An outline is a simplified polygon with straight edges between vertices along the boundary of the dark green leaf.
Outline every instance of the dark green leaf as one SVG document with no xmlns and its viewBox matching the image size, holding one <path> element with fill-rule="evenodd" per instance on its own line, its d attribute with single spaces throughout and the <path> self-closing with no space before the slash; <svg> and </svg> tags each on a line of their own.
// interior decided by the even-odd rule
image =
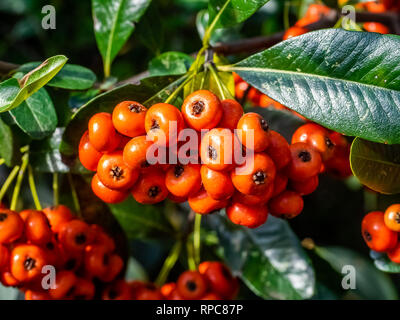
<svg viewBox="0 0 400 320">
<path fill-rule="evenodd" d="M 371 262 L 366 258 L 358 253 L 349 249 L 342 247 L 316 247 L 315 250 L 316 254 L 329 263 L 335 271 L 342 273 L 343 266 L 351 266 L 355 268 L 356 284 L 356 289 L 353 289 L 354 293 L 363 298 L 373 300 L 377 299 L 381 300 L 390 299 L 397 299 L 397 293 L 395 288 L 389 277 L 375 268 Z M 347 275 L 346 271 L 343 275 Z"/>
<path fill-rule="evenodd" d="M 388 258 L 386 253 L 378 253 L 380 252 L 371 251 L 370 254 L 371 257 L 374 261 L 375 266 L 380 270 L 384 272 L 391 273 L 400 273 L 400 264 L 393 262 Z"/>
<path fill-rule="evenodd" d="M 20 147 L 14 134 L 11 128 L 5 123 L 0 119 L 0 157 L 4 159 L 7 166 L 11 167 L 14 164 L 19 160 L 21 155 L 19 149 Z"/>
<path fill-rule="evenodd" d="M 177 75 L 181 75 L 186 73 L 189 69 L 191 65 L 194 61 L 194 58 L 186 54 L 180 52 L 176 52 L 170 51 L 172 52 L 166 52 L 158 56 L 150 61 L 149 66 L 149 71 L 151 76 Z"/>
<path fill-rule="evenodd" d="M 352 144 L 350 156 L 350 162 L 353 173 L 360 181 L 363 184 L 373 190 L 381 193 L 390 194 L 400 193 L 400 145 L 388 145 L 367 141 L 356 137 Z"/>
<path fill-rule="evenodd" d="M 102 112 L 107 112 L 111 113 L 114 107 L 120 102 L 126 100 L 132 100 L 140 102 L 148 100 L 146 106 L 165 100 L 166 98 L 180 82 L 175 81 L 177 77 L 150 77 L 152 78 L 143 79 L 140 84 L 136 85 L 128 84 L 114 89 L 99 95 L 92 99 L 84 105 L 75 113 L 67 127 L 63 136 L 63 140 L 60 148 L 62 153 L 68 156 L 73 157 L 77 155 L 78 147 L 80 138 L 87 129 L 88 121 L 95 113 Z M 167 87 L 167 89 L 162 89 Z"/>
<path fill-rule="evenodd" d="M 138 37 L 143 44 L 156 56 L 160 53 L 163 47 L 165 34 L 164 21 L 161 17 L 160 13 L 158 10 L 156 2 L 152 2 L 150 6 L 146 11 L 146 12 L 137 25 L 137 32 L 135 33 L 135 37 Z M 155 20 L 158 23 L 154 23 Z"/>
<path fill-rule="evenodd" d="M 217 28 L 224 27 L 228 27 L 242 22 L 248 19 L 252 15 L 260 8 L 270 0 L 250 0 L 252 1 L 244 0 L 210 0 L 209 5 L 209 11 L 211 17 L 215 17 L 218 13 L 224 6 L 226 2 L 228 2 L 227 7 L 221 15 L 216 25 Z"/>
<path fill-rule="evenodd" d="M 17 92 L 16 88 L 18 81 L 15 79 L 8 80 L 0 84 L 0 112 L 4 112 L 12 109 L 20 105 L 25 100 L 49 82 L 62 68 L 68 59 L 64 56 L 60 55 L 49 58 L 33 70 L 25 75 L 19 82 L 20 89 Z"/>
<path fill-rule="evenodd" d="M 151 0 L 92 0 L 92 6 L 95 35 L 97 44 L 103 59 L 107 76 L 109 76 L 108 71 L 113 60 L 134 30 L 136 24 L 145 12 Z"/>
<path fill-rule="evenodd" d="M 89 69 L 82 66 L 71 64 L 66 64 L 47 84 L 47 85 L 60 88 L 72 90 L 84 90 L 92 87 L 96 80 L 96 75 Z M 33 62 L 22 65 L 17 71 L 25 74 L 29 72 L 40 65 L 40 62 Z"/>
<path fill-rule="evenodd" d="M 220 215 L 207 216 L 207 222 L 217 233 L 223 250 L 225 261 L 235 271 L 240 273 L 243 280 L 255 294 L 267 299 L 301 299 L 310 298 L 314 293 L 315 275 L 312 267 L 297 238 L 286 221 L 270 216 L 264 225 L 253 230 L 235 226 Z"/>
<path fill-rule="evenodd" d="M 391 35 L 345 31 L 340 29 L 329 29 L 309 33 L 290 39 L 240 62 L 232 68 L 221 68 L 234 70 L 245 80 L 274 99 L 298 112 L 304 116 L 326 127 L 350 136 L 358 136 L 368 140 L 392 144 L 400 142 L 400 66 L 400 51 L 395 49 L 400 46 L 400 37 Z"/>
<path fill-rule="evenodd" d="M 124 230 L 129 239 L 157 236 L 165 236 L 173 234 L 173 229 L 165 217 L 162 206 L 143 205 L 138 203 L 131 197 L 121 204 L 110 205 L 111 210 L 118 221 Z"/>
<path fill-rule="evenodd" d="M 34 139 L 41 139 L 50 135 L 55 129 L 57 125 L 57 117 L 52 100 L 45 89 L 41 87 L 41 89 L 24 101 L 23 101 L 19 107 L 9 111 L 9 113 L 17 125 L 27 134 Z"/>
<path fill-rule="evenodd" d="M 39 141 L 35 141 L 31 144 L 30 149 L 30 162 L 35 171 L 44 172 L 61 172 L 65 173 L 69 172 L 69 167 L 65 164 L 62 161 L 61 153 L 59 152 L 59 148 L 64 130 L 63 128 L 57 128 L 54 132 L 52 136 L 44 140 Z"/>
</svg>

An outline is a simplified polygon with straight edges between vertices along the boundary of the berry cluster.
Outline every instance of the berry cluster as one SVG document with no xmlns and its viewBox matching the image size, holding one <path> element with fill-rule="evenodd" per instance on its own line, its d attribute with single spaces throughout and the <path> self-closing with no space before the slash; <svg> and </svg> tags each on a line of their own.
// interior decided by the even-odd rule
<svg viewBox="0 0 400 320">
<path fill-rule="evenodd" d="M 219 262 L 209 261 L 205 261 L 200 264 L 197 271 L 184 271 L 179 277 L 176 283 L 171 282 L 166 284 L 161 287 L 161 293 L 169 300 L 231 300 L 235 298 L 238 292 L 239 286 L 237 278 L 233 277 L 229 269 L 223 264 Z"/>
<path fill-rule="evenodd" d="M 172 105 L 161 102 L 147 109 L 136 101 L 124 101 L 116 106 L 112 114 L 99 113 L 90 118 L 88 131 L 82 137 L 79 149 L 80 160 L 87 169 L 97 171 L 92 180 L 92 188 L 95 194 L 105 202 L 113 203 L 123 201 L 130 192 L 137 202 L 144 204 L 154 204 L 168 198 L 178 203 L 188 201 L 194 213 L 205 214 L 224 208 L 230 220 L 234 223 L 252 228 L 260 226 L 267 220 L 268 212 L 278 217 L 293 218 L 303 210 L 303 196 L 311 193 L 318 187 L 318 174 L 326 168 L 331 168 L 344 176 L 349 174 L 348 161 L 344 161 L 348 151 L 348 143 L 344 137 L 314 124 L 306 124 L 296 131 L 291 145 L 277 132 L 270 130 L 263 117 L 255 113 L 244 113 L 241 105 L 233 99 L 221 100 L 210 91 L 201 90 L 193 93 L 184 100 L 181 111 Z M 164 152 L 166 162 L 157 161 L 150 164 L 149 153 L 154 146 L 158 156 Z M 194 134 L 195 143 L 186 143 L 185 137 Z M 242 157 L 240 164 L 236 156 Z M 178 160 L 175 164 L 172 157 Z"/>
<path fill-rule="evenodd" d="M 305 16 L 298 20 L 295 25 L 287 30 L 283 37 L 283 41 L 306 33 L 310 31 L 307 26 L 317 22 L 330 14 L 332 10 L 327 6 L 320 4 L 311 4 L 308 8 Z M 375 1 L 371 1 L 359 3 L 355 5 L 356 10 L 367 11 L 373 13 L 383 13 L 394 10 L 400 10 L 400 4 L 395 0 L 377 0 Z M 365 31 L 386 34 L 390 33 L 390 29 L 385 24 L 377 22 L 364 22 L 362 27 Z M 350 2 L 347 0 L 338 0 L 338 5 L 343 6 Z"/>
<path fill-rule="evenodd" d="M 370 249 L 379 252 L 386 252 L 389 259 L 396 263 L 400 263 L 400 243 L 398 240 L 398 234 L 400 231 L 400 204 L 393 204 L 387 208 L 385 212 L 375 211 L 369 213 L 362 219 L 362 235 L 366 243 Z"/>
<path fill-rule="evenodd" d="M 198 271 L 184 271 L 178 278 L 177 282 L 172 282 L 165 284 L 159 289 L 154 283 L 135 280 L 133 281 L 118 280 L 107 287 L 103 292 L 102 299 L 107 300 L 230 300 L 235 298 L 239 288 L 239 284 L 237 278 L 233 277 L 229 269 L 223 263 L 212 261 L 204 261 L 199 266 Z"/>
<path fill-rule="evenodd" d="M 42 211 L 32 210 L 24 210 L 18 213 L 2 206 L 0 210 L 0 281 L 5 286 L 14 286 L 25 292 L 25 299 L 30 300 L 71 299 L 93 299 L 97 295 L 103 284 L 112 282 L 122 271 L 124 264 L 120 256 L 116 254 L 114 241 L 97 224 L 89 225 L 76 217 L 66 206 L 60 205 L 55 207 L 47 208 Z M 42 282 L 44 275 L 43 270 L 44 266 L 51 266 L 55 268 L 55 280 L 54 287 L 44 288 Z M 99 289 L 95 283 L 99 285 Z"/>
<path fill-rule="evenodd" d="M 341 178 L 348 178 L 352 173 L 349 160 L 350 150 L 350 144 L 346 138 L 340 133 L 326 129 L 319 125 L 314 123 L 308 123 L 303 125 L 296 130 L 292 137 L 292 144 L 300 142 L 306 143 L 310 145 L 321 154 L 323 164 L 321 172 L 327 172 Z"/>
<path fill-rule="evenodd" d="M 235 84 L 235 97 L 241 102 L 244 98 L 253 105 L 258 107 L 267 108 L 272 108 L 280 110 L 286 110 L 290 111 L 297 116 L 302 119 L 307 120 L 303 116 L 269 97 L 258 90 L 256 88 L 252 87 L 237 74 L 233 72 L 233 76 Z"/>
</svg>

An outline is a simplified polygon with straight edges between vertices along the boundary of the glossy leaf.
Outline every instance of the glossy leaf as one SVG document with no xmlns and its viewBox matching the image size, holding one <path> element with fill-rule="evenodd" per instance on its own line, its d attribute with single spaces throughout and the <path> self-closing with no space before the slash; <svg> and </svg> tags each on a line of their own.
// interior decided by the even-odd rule
<svg viewBox="0 0 400 320">
<path fill-rule="evenodd" d="M 69 167 L 62 162 L 62 157 L 59 148 L 64 130 L 63 128 L 57 128 L 54 132 L 52 136 L 44 140 L 39 141 L 35 141 L 31 144 L 30 149 L 30 162 L 35 171 L 42 172 L 47 172 L 51 173 L 58 172 L 66 173 L 69 172 Z"/>
<path fill-rule="evenodd" d="M 41 89 L 24 101 L 23 101 L 19 107 L 9 111 L 9 113 L 17 125 L 27 134 L 34 139 L 41 139 L 50 135 L 55 129 L 57 125 L 57 117 L 52 100 L 45 89 L 41 87 Z"/>
<path fill-rule="evenodd" d="M 173 229 L 165 217 L 162 206 L 143 205 L 138 203 L 130 196 L 127 200 L 120 204 L 111 205 L 109 206 L 112 212 L 124 230 L 128 238 L 131 239 L 158 236 L 171 236 L 173 233 Z"/>
<path fill-rule="evenodd" d="M 18 80 L 14 78 L 12 78 L 0 83 L 0 111 L 5 110 L 11 105 L 18 94 L 20 88 Z"/>
<path fill-rule="evenodd" d="M 270 216 L 266 224 L 253 230 L 242 227 L 238 227 L 234 225 L 221 215 L 207 216 L 207 221 L 213 230 L 217 232 L 226 262 L 232 270 L 239 273 L 241 278 L 252 291 L 259 296 L 266 299 L 301 299 L 310 298 L 314 293 L 315 275 L 312 267 L 297 238 L 286 221 Z"/>
<path fill-rule="evenodd" d="M 367 141 L 356 137 L 352 144 L 350 156 L 350 162 L 353 173 L 360 181 L 363 184 L 373 190 L 381 193 L 390 194 L 400 193 L 400 145 L 388 145 Z"/>
<path fill-rule="evenodd" d="M 215 17 L 218 13 L 224 6 L 228 2 L 226 8 L 221 15 L 216 25 L 217 28 L 224 27 L 228 27 L 242 22 L 248 19 L 252 15 L 260 8 L 270 0 L 210 0 L 209 4 L 209 8 L 210 16 Z"/>
<path fill-rule="evenodd" d="M 94 25 L 95 36 L 98 47 L 102 56 L 106 72 L 106 76 L 108 76 L 110 66 L 113 60 L 134 30 L 136 24 L 145 12 L 151 0 L 92 0 L 92 6 Z"/>
<path fill-rule="evenodd" d="M 63 140 L 60 148 L 62 153 L 68 156 L 73 157 L 77 155 L 79 141 L 82 134 L 86 131 L 89 120 L 95 113 L 102 112 L 106 112 L 111 113 L 116 105 L 120 102 L 126 100 L 132 100 L 140 102 L 144 102 L 148 100 L 144 105 L 149 106 L 154 103 L 164 101 L 173 90 L 181 83 L 176 81 L 176 77 L 150 77 L 152 78 L 143 79 L 139 85 L 128 84 L 114 89 L 99 95 L 95 97 L 85 104 L 75 113 L 67 127 L 63 136 Z"/>
<path fill-rule="evenodd" d="M 260 53 L 254 55 L 236 64 L 233 68 L 226 67 L 222 70 L 230 69 L 236 72 L 246 81 L 269 96 L 306 117 L 329 128 L 347 135 L 361 137 L 368 140 L 393 144 L 400 143 L 400 70 L 400 53 L 397 49 L 400 45 L 400 37 L 391 35 L 345 31 L 341 29 L 329 29 L 313 32 L 290 39 Z"/>
<path fill-rule="evenodd" d="M 13 132 L 11 127 L 9 126 L 0 118 L 0 157 L 4 159 L 7 166 L 11 166 L 19 160 L 21 155 L 19 149 L 19 144 Z"/>
<path fill-rule="evenodd" d="M 27 73 L 19 82 L 20 89 L 17 91 L 16 87 L 18 82 L 16 79 L 10 79 L 0 84 L 0 112 L 4 112 L 13 109 L 21 104 L 25 100 L 45 85 L 57 74 L 68 60 L 65 56 L 60 55 L 49 58 L 36 68 Z"/>
<path fill-rule="evenodd" d="M 343 271 L 343 266 L 353 266 L 355 273 L 355 277 L 356 288 L 351 290 L 362 298 L 367 299 L 376 300 L 397 299 L 397 293 L 395 288 L 389 277 L 375 268 L 371 262 L 366 258 L 358 253 L 349 249 L 342 247 L 316 247 L 315 250 L 316 254 L 329 263 L 335 271 L 344 275 L 350 274 L 351 271 Z"/>
<path fill-rule="evenodd" d="M 384 272 L 391 273 L 400 273 L 400 264 L 393 262 L 388 258 L 386 253 L 383 253 L 372 251 L 371 250 L 370 255 L 374 262 L 374 265 L 380 270 Z"/>
<path fill-rule="evenodd" d="M 150 61 L 149 66 L 149 71 L 151 76 L 177 75 L 181 75 L 186 73 L 189 69 L 191 65 L 194 61 L 194 58 L 184 53 L 176 52 L 170 51 L 172 52 L 166 52 L 158 56 Z"/>
<path fill-rule="evenodd" d="M 88 89 L 92 87 L 96 80 L 96 76 L 93 71 L 89 69 L 82 66 L 71 64 L 66 64 L 46 85 L 64 89 L 75 90 L 83 90 Z M 40 65 L 40 62 L 32 62 L 20 66 L 17 71 L 24 75 Z"/>
</svg>

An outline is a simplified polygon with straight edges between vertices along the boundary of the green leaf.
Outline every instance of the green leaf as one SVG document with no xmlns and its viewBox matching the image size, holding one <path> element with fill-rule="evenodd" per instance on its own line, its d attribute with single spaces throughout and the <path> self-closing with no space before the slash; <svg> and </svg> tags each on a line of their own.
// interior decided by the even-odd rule
<svg viewBox="0 0 400 320">
<path fill-rule="evenodd" d="M 142 238 L 149 237 L 170 236 L 173 234 L 173 230 L 167 219 L 166 220 L 162 206 L 143 205 L 138 203 L 130 196 L 127 200 L 119 204 L 109 205 L 112 212 L 124 230 L 128 239 Z"/>
<path fill-rule="evenodd" d="M 242 279 L 251 290 L 260 297 L 267 299 L 303 299 L 310 298 L 314 293 L 315 275 L 309 260 L 302 248 L 297 238 L 286 221 L 270 216 L 264 225 L 253 230 L 242 227 L 235 226 L 224 217 L 217 214 L 206 217 L 211 228 L 217 232 L 224 255 L 225 260 L 232 270 L 239 272 Z"/>
<path fill-rule="evenodd" d="M 211 34 L 210 44 L 214 44 L 218 42 L 227 42 L 235 40 L 240 38 L 239 30 L 242 25 L 238 25 L 233 27 L 227 28 L 220 28 L 214 31 L 212 35 Z M 201 39 L 204 37 L 207 28 L 209 24 L 209 11 L 205 9 L 200 11 L 199 11 L 196 17 L 196 25 L 197 31 Z"/>
<path fill-rule="evenodd" d="M 375 191 L 386 194 L 393 194 L 400 193 L 400 145 L 388 145 L 367 141 L 356 137 L 352 144 L 350 156 L 350 162 L 353 173 L 360 181 L 363 184 Z"/>
<path fill-rule="evenodd" d="M 378 300 L 397 299 L 397 293 L 395 288 L 389 277 L 375 268 L 371 262 L 363 256 L 356 252 L 346 248 L 340 247 L 315 247 L 315 253 L 330 264 L 334 270 L 341 274 L 344 266 L 351 266 L 355 268 L 356 284 L 356 289 L 351 290 L 359 296 L 365 299 Z M 343 275 L 349 274 L 345 272 Z"/>
<path fill-rule="evenodd" d="M 136 24 L 145 12 L 151 1 L 152 0 L 92 0 L 92 6 L 95 36 L 97 44 L 103 59 L 106 77 L 110 76 L 110 67 L 112 62 L 118 53 L 130 36 L 134 30 Z"/>
<path fill-rule="evenodd" d="M 6 165 L 10 167 L 14 165 L 18 161 L 20 160 L 21 154 L 19 150 L 20 148 L 19 144 L 10 126 L 8 126 L 0 117 L 0 157 L 4 159 Z"/>
<path fill-rule="evenodd" d="M 56 129 L 57 123 L 57 117 L 52 100 L 45 89 L 41 87 L 41 89 L 24 101 L 23 101 L 19 107 L 8 112 L 17 125 L 27 134 L 34 139 L 42 139 L 48 136 Z"/>
<path fill-rule="evenodd" d="M 19 82 L 20 89 L 17 91 L 16 87 L 18 83 L 17 79 L 10 79 L 0 84 L 0 112 L 8 111 L 18 106 L 25 100 L 49 82 L 62 68 L 68 59 L 65 56 L 60 55 L 49 58 L 36 68 L 27 73 Z"/>
<path fill-rule="evenodd" d="M 47 85 L 59 88 L 67 89 L 72 90 L 83 90 L 88 89 L 92 87 L 96 80 L 96 75 L 89 69 L 82 66 L 71 64 L 66 64 L 47 84 Z M 40 62 L 30 62 L 19 67 L 17 71 L 25 74 L 29 72 L 40 65 Z"/>
<path fill-rule="evenodd" d="M 248 19 L 252 15 L 260 8 L 270 0 L 250 0 L 252 1 L 244 0 L 210 0 L 209 5 L 209 9 L 210 17 L 215 17 L 227 1 L 228 2 L 227 7 L 221 15 L 216 25 L 216 28 L 229 27 L 242 22 Z"/>
<path fill-rule="evenodd" d="M 60 147 L 61 152 L 65 155 L 73 158 L 77 155 L 80 138 L 87 129 L 89 119 L 96 113 L 101 112 L 107 112 L 111 113 L 116 105 L 122 101 L 127 100 L 132 100 L 140 102 L 144 102 L 148 100 L 144 105 L 149 106 L 155 103 L 164 101 L 168 96 L 181 82 L 176 81 L 177 77 L 151 77 L 142 80 L 139 85 L 127 84 L 104 93 L 97 96 L 92 99 L 80 108 L 73 116 L 64 133 L 62 143 Z"/>
<path fill-rule="evenodd" d="M 388 257 L 386 253 L 383 253 L 372 251 L 371 250 L 370 255 L 374 262 L 374 265 L 380 270 L 384 272 L 391 273 L 400 273 L 400 264 L 391 261 Z"/>
<path fill-rule="evenodd" d="M 12 78 L 0 83 L 0 111 L 5 110 L 11 105 L 18 94 L 20 88 L 18 80 L 14 78 Z"/>
<path fill-rule="evenodd" d="M 329 29 L 309 33 L 290 39 L 260 53 L 254 55 L 230 67 L 220 68 L 225 71 L 229 69 L 236 72 L 246 81 L 272 98 L 293 109 L 309 119 L 333 130 L 352 136 L 357 136 L 371 141 L 394 144 L 400 142 L 400 51 L 396 49 L 400 46 L 400 36 L 347 31 L 340 29 Z"/>
<path fill-rule="evenodd" d="M 59 148 L 64 130 L 63 128 L 57 128 L 54 132 L 52 136 L 44 140 L 34 141 L 30 146 L 30 163 L 35 171 L 42 172 L 46 172 L 50 173 L 59 172 L 65 173 L 69 172 L 69 167 L 62 162 L 62 157 Z"/>
<path fill-rule="evenodd" d="M 158 56 L 150 61 L 149 66 L 149 71 L 151 76 L 177 75 L 181 75 L 187 72 L 194 61 L 194 58 L 184 53 L 171 51 L 172 52 L 166 52 Z"/>
<path fill-rule="evenodd" d="M 203 88 L 210 91 L 215 93 L 221 100 L 222 98 L 218 85 L 211 73 L 209 71 L 206 75 L 205 72 L 201 72 L 196 75 L 194 82 L 195 82 L 194 87 L 199 88 L 205 76 Z M 235 93 L 235 86 L 233 77 L 231 73 L 223 72 L 219 72 L 218 74 L 221 80 L 224 84 L 228 90 L 231 98 L 233 98 Z M 184 88 L 184 97 L 188 96 L 192 91 L 192 85 L 190 81 Z M 228 96 L 228 92 L 225 92 L 225 96 L 229 98 Z"/>
</svg>

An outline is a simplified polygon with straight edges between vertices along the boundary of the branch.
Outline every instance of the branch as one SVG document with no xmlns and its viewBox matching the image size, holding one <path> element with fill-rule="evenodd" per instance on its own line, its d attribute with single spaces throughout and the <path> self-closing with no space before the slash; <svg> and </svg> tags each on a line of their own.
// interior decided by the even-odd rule
<svg viewBox="0 0 400 320">
<path fill-rule="evenodd" d="M 7 75 L 12 71 L 18 68 L 19 66 L 19 65 L 3 61 L 0 61 L 0 75 Z"/>
</svg>

